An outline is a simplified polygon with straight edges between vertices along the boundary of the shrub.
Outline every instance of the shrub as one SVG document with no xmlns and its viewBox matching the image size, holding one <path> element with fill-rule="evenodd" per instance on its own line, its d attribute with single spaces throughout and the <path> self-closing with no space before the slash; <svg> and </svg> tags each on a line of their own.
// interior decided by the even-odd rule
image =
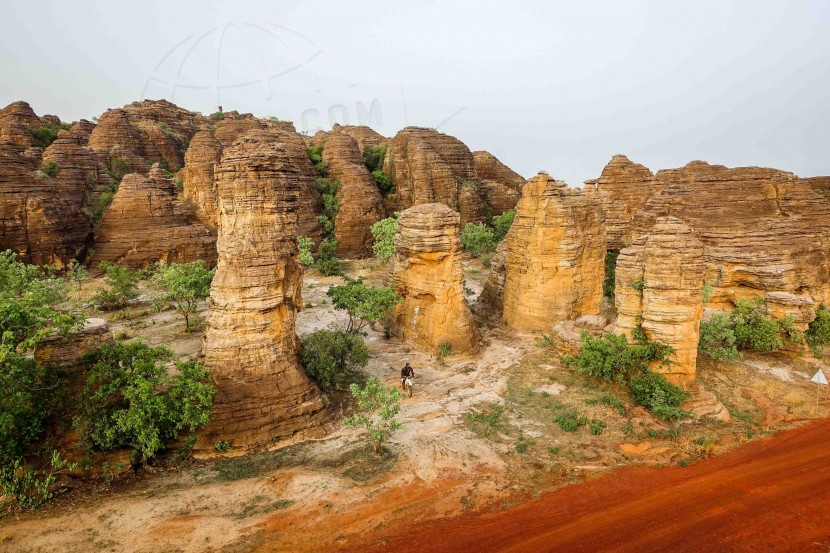
<svg viewBox="0 0 830 553">
<path fill-rule="evenodd" d="M 619 250 L 607 250 L 605 258 L 605 275 L 603 287 L 603 294 L 609 301 L 613 302 L 615 298 L 615 273 L 616 265 L 619 254 Z"/>
<path fill-rule="evenodd" d="M 340 187 L 340 182 L 326 178 L 320 178 L 315 181 L 315 188 L 321 192 L 323 203 L 323 213 L 318 218 L 328 236 L 332 236 L 334 231 L 334 223 L 341 201 L 336 195 Z"/>
<path fill-rule="evenodd" d="M 309 237 L 301 236 L 298 237 L 299 257 L 301 263 L 305 266 L 310 266 L 314 264 L 314 258 L 311 251 L 314 245 L 313 239 Z"/>
<path fill-rule="evenodd" d="M 327 177 L 328 173 L 328 166 L 326 162 L 324 162 L 322 158 L 323 144 L 318 144 L 307 147 L 307 154 L 318 173 L 322 177 Z"/>
<path fill-rule="evenodd" d="M 394 238 L 397 228 L 399 212 L 395 212 L 393 216 L 379 221 L 371 226 L 371 232 L 374 238 L 373 251 L 380 261 L 385 265 L 394 253 Z"/>
<path fill-rule="evenodd" d="M 81 264 L 73 260 L 67 265 L 66 276 L 67 281 L 75 283 L 78 292 L 80 292 L 83 283 L 88 277 L 88 270 Z"/>
<path fill-rule="evenodd" d="M 589 376 L 611 382 L 625 383 L 632 375 L 641 373 L 647 370 L 650 353 L 646 346 L 638 345 L 629 345 L 625 335 L 609 335 L 599 338 L 594 337 L 587 333 L 581 333 L 582 351 L 578 357 L 567 356 L 563 358 L 564 362 L 572 366 L 576 371 Z"/>
<path fill-rule="evenodd" d="M 493 219 L 494 234 L 496 242 L 499 242 L 504 239 L 514 220 L 516 212 L 515 209 L 511 209 L 498 216 Z"/>
<path fill-rule="evenodd" d="M 630 391 L 635 402 L 658 414 L 663 414 L 672 412 L 668 408 L 677 409 L 688 395 L 681 387 L 672 384 L 661 374 L 649 371 L 633 376 L 630 382 Z"/>
<path fill-rule="evenodd" d="M 92 446 L 100 450 L 107 450 L 122 446 L 133 447 L 135 460 L 152 458 L 155 454 L 177 440 L 182 430 L 187 430 L 193 437 L 196 430 L 209 421 L 215 389 L 207 383 L 208 371 L 192 360 L 180 360 L 175 363 L 177 371 L 175 376 L 168 373 L 167 366 L 173 359 L 175 352 L 162 346 L 150 347 L 138 341 L 107 344 L 86 356 L 85 361 L 91 366 L 87 372 L 87 382 L 80 401 L 80 413 L 75 422 L 85 440 Z"/>
<path fill-rule="evenodd" d="M 588 419 L 575 411 L 567 411 L 557 415 L 554 419 L 554 422 L 559 425 L 562 430 L 568 432 L 575 432 L 582 426 L 588 424 Z"/>
<path fill-rule="evenodd" d="M 716 313 L 707 321 L 702 321 L 700 325 L 700 337 L 698 346 L 698 350 L 714 359 L 727 361 L 736 359 L 739 355 L 736 346 L 736 339 L 733 322 L 729 315 L 722 313 Z"/>
<path fill-rule="evenodd" d="M 395 192 L 395 185 L 391 180 L 383 171 L 379 170 L 374 170 L 371 174 L 382 196 L 386 196 L 391 193 Z"/>
<path fill-rule="evenodd" d="M 353 279 L 344 276 L 345 285 L 331 287 L 327 292 L 335 309 L 342 310 L 348 312 L 349 320 L 346 328 L 346 332 L 360 332 L 366 325 L 387 320 L 397 304 L 401 301 L 401 297 L 395 293 L 394 287 L 390 286 L 383 287 L 375 286 L 365 283 L 363 277 Z"/>
<path fill-rule="evenodd" d="M 338 246 L 338 241 L 333 238 L 326 238 L 319 243 L 317 254 L 317 259 L 315 265 L 316 269 L 323 275 L 330 276 L 339 274 L 341 270 L 341 265 L 339 260 L 335 257 L 335 253 Z"/>
<path fill-rule="evenodd" d="M 450 343 L 442 343 L 438 345 L 437 358 L 444 358 L 452 355 L 452 347 Z"/>
<path fill-rule="evenodd" d="M 377 455 L 381 452 L 382 444 L 390 438 L 393 433 L 402 427 L 402 423 L 394 418 L 400 411 L 399 401 L 403 396 L 397 389 L 383 385 L 377 378 L 371 378 L 363 388 L 355 384 L 351 384 L 350 389 L 352 395 L 356 401 L 357 414 L 347 419 L 344 424 L 349 427 L 364 427 L 368 433 L 369 442 Z"/>
<path fill-rule="evenodd" d="M 362 156 L 365 165 L 370 172 L 375 172 L 382 166 L 387 148 L 387 146 L 366 146 L 363 151 Z"/>
<path fill-rule="evenodd" d="M 338 387 L 346 381 L 351 373 L 356 369 L 366 365 L 369 358 L 368 349 L 360 336 L 354 333 L 328 330 L 319 330 L 302 337 L 302 350 L 301 359 L 307 374 L 311 377 L 324 389 L 329 389 Z"/>
<path fill-rule="evenodd" d="M 808 344 L 811 348 L 815 357 L 822 358 L 822 348 L 830 342 L 830 311 L 822 303 L 816 312 L 816 317 L 809 325 L 806 335 L 806 339 Z"/>
<path fill-rule="evenodd" d="M 109 157 L 110 165 L 109 175 L 116 183 L 120 183 L 123 178 L 131 169 L 131 163 L 129 159 L 124 157 L 120 157 L 110 153 Z"/>
<path fill-rule="evenodd" d="M 600 420 L 592 419 L 589 424 L 589 427 L 592 435 L 601 435 L 604 430 L 607 426 L 605 422 Z"/>
<path fill-rule="evenodd" d="M 108 287 L 95 295 L 92 299 L 102 310 L 111 310 L 118 309 L 124 306 L 131 300 L 138 296 L 137 285 L 139 276 L 137 272 L 132 270 L 128 267 L 105 261 L 100 264 L 100 268 L 105 276 L 105 282 Z"/>
<path fill-rule="evenodd" d="M 494 230 L 481 223 L 468 223 L 461 232 L 461 240 L 463 248 L 475 256 L 479 256 L 494 251 L 497 245 Z"/>
<path fill-rule="evenodd" d="M 49 125 L 30 130 L 35 146 L 45 148 L 49 146 L 57 137 L 60 127 Z"/>
<path fill-rule="evenodd" d="M 219 440 L 215 445 L 214 449 L 218 452 L 222 452 L 230 450 L 231 446 L 231 443 L 225 440 Z"/>
<path fill-rule="evenodd" d="M 644 290 L 644 281 L 641 279 L 637 279 L 639 280 L 636 280 L 631 283 L 631 287 L 635 290 L 641 292 Z"/>
<path fill-rule="evenodd" d="M 217 121 L 221 121 L 225 118 L 225 114 L 221 111 L 218 111 L 209 115 L 209 118 L 214 121 L 219 122 Z"/>
<path fill-rule="evenodd" d="M 165 266 L 161 266 L 153 277 L 153 282 L 163 290 L 160 301 L 167 302 L 173 305 L 174 309 L 184 317 L 187 333 L 191 331 L 190 317 L 196 310 L 199 302 L 204 300 L 209 296 L 211 284 L 215 271 L 206 269 L 204 261 L 199 260 L 188 263 L 175 263 Z"/>
<path fill-rule="evenodd" d="M 58 451 L 53 450 L 49 462 L 39 469 L 24 465 L 20 459 L 16 459 L 8 463 L 0 464 L 0 488 L 5 496 L 14 498 L 18 507 L 25 509 L 33 509 L 52 498 L 53 494 L 50 490 L 50 486 L 54 483 L 56 475 L 62 472 L 64 468 L 74 469 L 76 464 L 69 465 L 66 460 L 62 459 Z M 0 507 L 4 506 L 0 502 Z"/>
<path fill-rule="evenodd" d="M 332 237 L 334 233 L 334 222 L 328 217 L 324 214 L 322 214 L 317 216 L 317 220 L 321 225 L 326 236 L 328 237 Z"/>
<path fill-rule="evenodd" d="M 739 348 L 760 351 L 772 351 L 780 349 L 785 345 L 781 335 L 781 329 L 778 322 L 771 320 L 766 310 L 765 300 L 761 299 L 749 300 L 742 299 L 738 301 L 733 312 L 734 332 L 737 344 Z"/>
<path fill-rule="evenodd" d="M 60 169 L 58 165 L 53 161 L 45 161 L 41 166 L 41 172 L 47 176 L 51 178 L 55 177 L 59 173 Z"/>
</svg>

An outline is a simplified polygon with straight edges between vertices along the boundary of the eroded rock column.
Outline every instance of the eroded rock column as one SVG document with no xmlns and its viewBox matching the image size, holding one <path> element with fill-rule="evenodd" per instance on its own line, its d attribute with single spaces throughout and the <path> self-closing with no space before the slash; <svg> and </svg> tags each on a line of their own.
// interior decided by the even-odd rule
<svg viewBox="0 0 830 553">
<path fill-rule="evenodd" d="M 631 340 L 631 331 L 640 324 L 649 339 L 671 346 L 675 351 L 668 366 L 656 363 L 651 367 L 654 371 L 664 373 L 668 379 L 676 383 L 690 382 L 695 376 L 700 323 L 702 316 L 702 292 L 705 270 L 703 245 L 688 225 L 674 217 L 661 217 L 657 221 L 650 234 L 636 239 L 631 246 L 621 251 L 616 267 L 615 300 L 618 316 L 615 326 L 618 332 L 624 332 Z"/>
<path fill-rule="evenodd" d="M 393 333 L 403 339 L 434 351 L 442 344 L 449 344 L 453 353 L 471 352 L 476 349 L 479 336 L 464 295 L 461 245 L 460 240 L 460 215 L 443 204 L 431 203 L 409 208 L 400 214 L 395 239 L 395 253 L 389 265 L 389 271 L 397 293 L 404 297 L 393 315 Z"/>
<path fill-rule="evenodd" d="M 301 305 L 302 269 L 298 259 L 297 236 L 297 215 L 301 185 L 299 173 L 282 144 L 269 132 L 256 130 L 239 139 L 225 151 L 216 172 L 219 207 L 218 268 L 211 289 L 210 306 L 203 346 L 205 363 L 219 388 L 214 400 L 214 414 L 202 438 L 203 447 L 210 448 L 217 440 L 228 440 L 235 448 L 263 445 L 314 425 L 316 415 L 325 409 L 322 394 L 301 368 L 298 355 L 299 342 L 295 330 L 296 311 Z"/>
<path fill-rule="evenodd" d="M 549 332 L 556 322 L 601 313 L 605 239 L 603 220 L 598 201 L 577 189 L 569 189 L 563 182 L 555 180 L 545 173 L 540 173 L 525 184 L 514 222 L 505 240 L 504 253 L 503 320 L 516 330 Z"/>
</svg>

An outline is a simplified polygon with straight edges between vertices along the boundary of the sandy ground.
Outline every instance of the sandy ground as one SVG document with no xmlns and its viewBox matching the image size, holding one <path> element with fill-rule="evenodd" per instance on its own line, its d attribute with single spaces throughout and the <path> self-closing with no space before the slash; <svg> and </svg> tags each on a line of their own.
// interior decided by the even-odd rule
<svg viewBox="0 0 830 553">
<path fill-rule="evenodd" d="M 241 457 L 215 456 L 124 478 L 67 494 L 41 510 L 0 519 L 0 549 L 5 552 L 98 551 L 172 552 L 327 551 L 367 544 L 380 549 L 402 529 L 469 513 L 500 512 L 596 474 L 627 465 L 693 465 L 682 470 L 700 471 L 697 462 L 775 432 L 777 428 L 830 414 L 825 403 L 814 413 L 814 389 L 807 380 L 816 362 L 785 357 L 747 357 L 736 363 L 701 363 L 700 380 L 707 393 L 727 407 L 731 420 L 696 419 L 675 427 L 667 425 L 631 403 L 624 391 L 578 378 L 534 335 L 519 335 L 488 323 L 481 326 L 485 347 L 477 357 L 451 356 L 440 360 L 431 352 L 417 351 L 372 329 L 366 338 L 372 356 L 363 376 L 376 376 L 391 385 L 398 385 L 399 368 L 408 360 L 417 370 L 415 396 L 403 400 L 400 420 L 405 423 L 379 459 L 369 453 L 359 432 L 336 425 L 318 439 L 282 444 L 278 450 Z M 108 317 L 114 330 L 155 344 L 166 343 L 181 355 L 197 355 L 202 332 L 184 333 L 182 320 L 171 311 L 156 312 L 150 305 L 153 291 L 147 290 L 143 303 Z M 325 292 L 340 279 L 307 273 L 304 284 L 304 308 L 297 318 L 299 335 L 343 321 L 344 315 L 333 310 Z M 558 415 L 573 411 L 602 426 L 596 434 L 588 426 L 566 433 L 554 421 Z M 487 273 L 479 264 L 466 263 L 466 280 L 475 300 Z M 384 272 L 368 263 L 354 262 L 348 272 L 381 283 Z M 587 485 L 569 486 L 566 493 L 578 495 Z M 85 286 L 90 293 L 99 283 L 94 281 Z"/>
</svg>

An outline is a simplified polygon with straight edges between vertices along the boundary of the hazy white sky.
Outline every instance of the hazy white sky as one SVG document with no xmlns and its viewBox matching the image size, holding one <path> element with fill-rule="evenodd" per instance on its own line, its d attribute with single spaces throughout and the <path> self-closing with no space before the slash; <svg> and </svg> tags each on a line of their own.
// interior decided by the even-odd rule
<svg viewBox="0 0 830 553">
<path fill-rule="evenodd" d="M 293 120 L 301 131 L 329 127 L 332 122 L 365 123 L 390 136 L 408 123 L 432 127 L 459 137 L 472 149 L 487 149 L 526 177 L 542 169 L 574 186 L 596 176 L 614 153 L 623 153 L 655 170 L 701 159 L 728 165 L 765 165 L 811 176 L 830 172 L 830 0 L 732 2 L 721 0 L 687 2 L 643 1 L 535 2 L 518 0 L 453 2 L 329 1 L 222 1 L 4 0 L 0 28 L 0 106 L 24 98 L 38 114 L 55 113 L 65 120 L 88 118 L 137 99 L 165 97 L 188 109 L 211 113 L 218 106 Z"/>
</svg>

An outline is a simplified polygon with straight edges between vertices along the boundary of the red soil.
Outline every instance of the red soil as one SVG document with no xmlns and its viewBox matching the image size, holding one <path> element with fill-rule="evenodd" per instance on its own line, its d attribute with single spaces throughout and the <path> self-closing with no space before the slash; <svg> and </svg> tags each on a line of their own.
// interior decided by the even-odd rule
<svg viewBox="0 0 830 553">
<path fill-rule="evenodd" d="M 756 442 L 729 453 L 682 468 L 629 467 L 560 490 L 510 510 L 493 513 L 473 514 L 432 522 L 413 522 L 382 542 L 379 536 L 367 536 L 367 543 L 355 551 L 444 552 L 639 551 L 701 552 L 706 551 L 742 551 L 785 552 L 830 551 L 830 420 L 823 420 Z"/>
</svg>

